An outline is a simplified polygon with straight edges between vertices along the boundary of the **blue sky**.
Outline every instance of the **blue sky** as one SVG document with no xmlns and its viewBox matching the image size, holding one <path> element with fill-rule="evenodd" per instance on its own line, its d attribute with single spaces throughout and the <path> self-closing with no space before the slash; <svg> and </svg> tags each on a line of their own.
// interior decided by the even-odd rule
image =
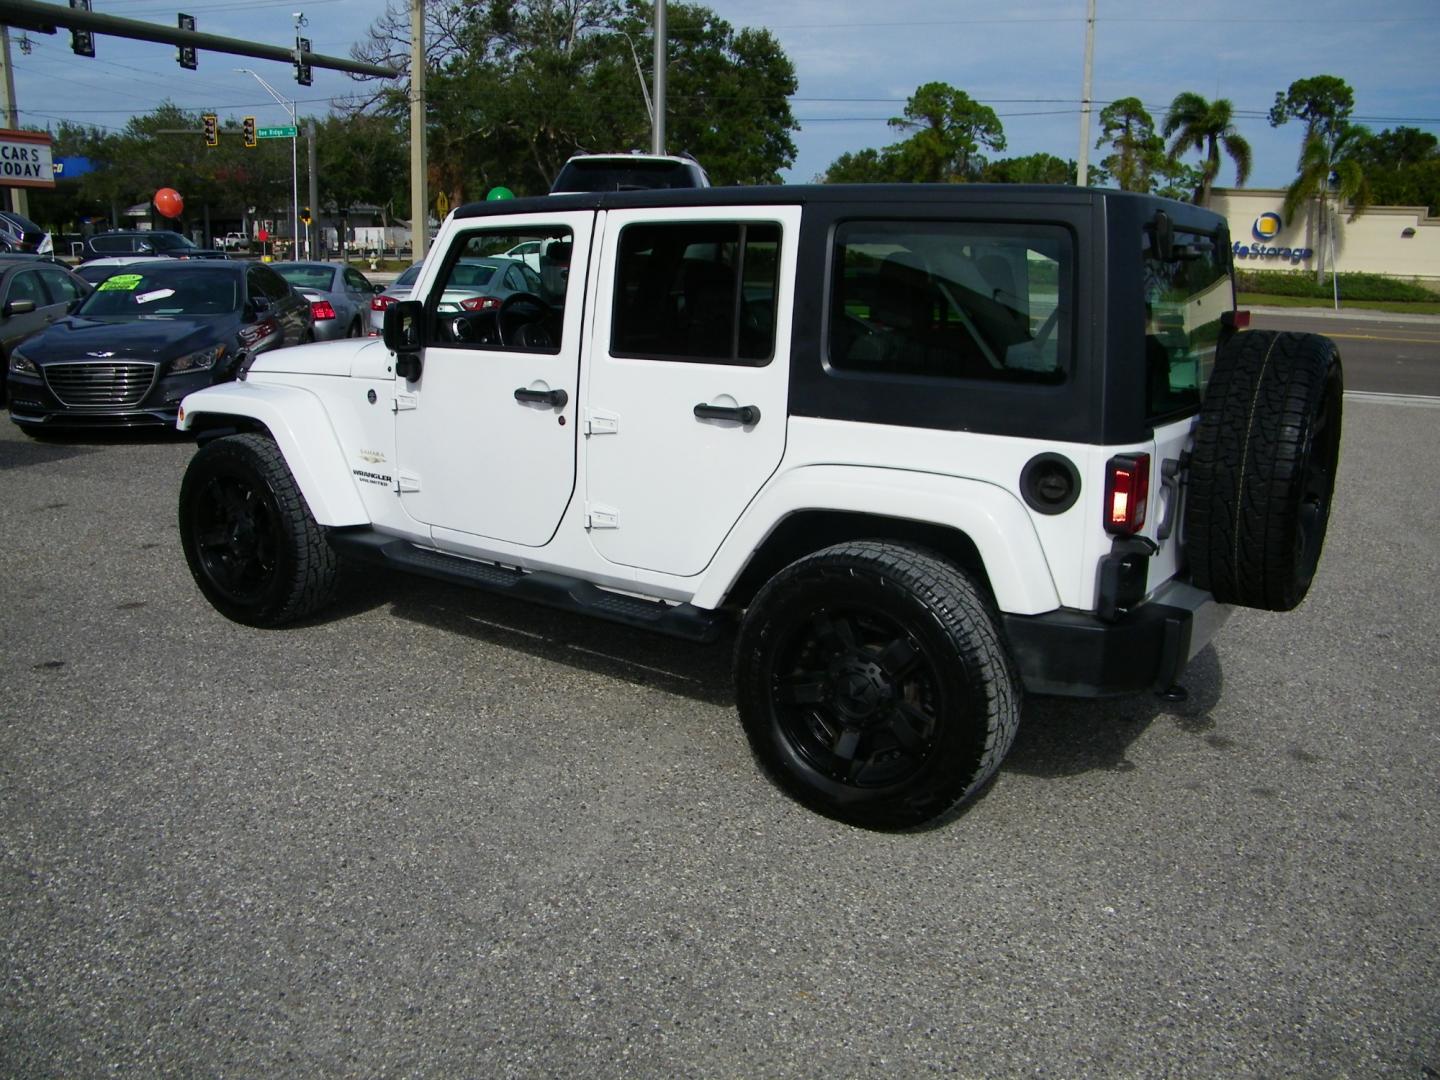
<svg viewBox="0 0 1440 1080">
<path fill-rule="evenodd" d="M 786 180 L 808 182 L 841 153 L 895 141 L 884 119 L 899 113 L 906 97 L 925 81 L 946 81 L 993 107 L 1006 127 L 1006 157 L 1043 151 L 1074 159 L 1078 152 L 1086 0 L 1047 0 L 1004 7 L 985 0 L 786 0 L 713 0 L 710 6 L 735 26 L 767 27 L 776 35 L 796 66 L 800 87 L 791 106 L 803 129 L 795 135 L 799 155 Z M 1328 0 L 1158 0 L 1098 0 L 1093 97 L 1098 102 L 1138 95 L 1160 122 L 1166 104 L 1181 90 L 1232 100 L 1240 130 L 1255 150 L 1251 186 L 1283 186 L 1291 176 L 1300 137 L 1295 123 L 1273 130 L 1263 116 L 1277 92 L 1299 77 L 1337 74 L 1356 89 L 1356 116 L 1376 130 L 1406 123 L 1440 135 L 1440 4 L 1433 0 L 1387 0 L 1367 6 Z M 299 98 L 301 112 L 325 113 L 330 98 L 352 87 L 346 76 L 317 70 L 313 87 L 297 87 L 288 65 L 203 53 L 196 73 L 179 69 L 170 46 L 99 37 L 95 61 L 72 56 L 68 33 L 29 36 L 33 51 L 23 55 L 11 33 L 21 123 L 42 124 L 62 119 L 117 128 L 167 99 L 187 108 L 235 116 L 254 113 L 263 125 L 282 123 L 286 116 L 254 80 L 232 69 L 248 65 L 284 95 Z M 293 35 L 291 13 L 303 9 L 316 52 L 343 56 L 383 9 L 384 0 L 187 0 L 199 30 L 289 47 Z M 95 0 L 96 11 L 172 25 L 177 5 L 154 0 Z"/>
</svg>

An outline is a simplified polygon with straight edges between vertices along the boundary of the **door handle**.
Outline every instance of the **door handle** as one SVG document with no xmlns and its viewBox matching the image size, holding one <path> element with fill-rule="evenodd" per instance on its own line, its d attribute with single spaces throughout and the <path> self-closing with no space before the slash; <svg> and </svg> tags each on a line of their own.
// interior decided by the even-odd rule
<svg viewBox="0 0 1440 1080">
<path fill-rule="evenodd" d="M 568 402 L 568 394 L 564 389 L 546 390 L 535 390 L 521 387 L 514 390 L 514 399 L 520 402 L 545 404 L 562 409 Z"/>
<path fill-rule="evenodd" d="M 757 424 L 761 416 L 760 409 L 755 405 L 735 406 L 720 406 L 701 403 L 694 406 L 694 416 L 703 419 L 719 419 L 737 421 L 746 426 Z"/>
</svg>

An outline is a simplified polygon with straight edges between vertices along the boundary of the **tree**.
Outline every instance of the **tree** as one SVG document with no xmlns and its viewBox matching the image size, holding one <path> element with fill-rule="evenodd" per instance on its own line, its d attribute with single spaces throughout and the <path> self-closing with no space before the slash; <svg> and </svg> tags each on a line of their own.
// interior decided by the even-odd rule
<svg viewBox="0 0 1440 1080">
<path fill-rule="evenodd" d="M 1367 136 L 1358 149 L 1358 156 L 1370 184 L 1374 203 L 1379 205 L 1426 206 L 1431 214 L 1440 213 L 1440 144 L 1435 135 L 1410 127 L 1400 127 Z"/>
<path fill-rule="evenodd" d="M 1339 205 L 1350 202 L 1351 211 L 1347 220 L 1352 222 L 1371 204 L 1371 193 L 1359 155 L 1369 132 L 1362 127 L 1344 123 L 1330 128 L 1318 127 L 1303 149 L 1297 177 L 1288 188 L 1283 206 L 1283 212 L 1287 220 L 1294 218 L 1303 204 L 1313 201 L 1315 205 L 1316 250 L 1320 253 L 1316 263 L 1316 282 L 1322 281 L 1331 223 L 1330 199 L 1333 194 Z"/>
<path fill-rule="evenodd" d="M 577 152 L 630 150 L 648 146 L 651 123 L 635 68 L 635 56 L 648 57 L 652 10 L 641 0 L 463 0 L 445 7 L 426 30 L 438 38 L 427 46 L 427 139 L 432 183 L 457 203 L 500 183 L 521 194 L 545 193 L 567 159 Z M 736 30 L 705 6 L 671 2 L 666 9 L 671 41 L 667 76 L 667 144 L 695 154 L 717 184 L 776 182 L 795 154 L 789 97 L 796 88 L 794 69 L 775 38 L 766 31 Z M 409 63 L 396 53 L 397 35 L 408 36 L 400 0 L 394 0 L 356 55 L 370 60 Z M 404 124 L 409 102 L 399 87 L 363 98 Z"/>
<path fill-rule="evenodd" d="M 1076 184 L 1078 166 L 1072 161 L 1067 161 L 1047 153 L 1037 153 L 1032 155 L 997 160 L 986 164 L 980 179 L 986 182 L 1028 184 Z"/>
<path fill-rule="evenodd" d="M 1302 121 L 1305 125 L 1301 141 L 1302 151 L 1317 133 L 1333 138 L 1338 129 L 1346 123 L 1353 110 L 1354 102 L 1353 90 L 1343 79 L 1328 75 L 1319 75 L 1292 82 L 1286 93 L 1277 92 L 1274 103 L 1269 112 L 1269 122 L 1272 127 L 1281 126 L 1293 118 Z"/>
<path fill-rule="evenodd" d="M 1163 137 L 1172 140 L 1169 150 L 1170 157 L 1177 158 L 1184 152 L 1192 149 L 1201 152 L 1200 182 L 1194 193 L 1194 202 L 1203 205 L 1208 201 L 1210 191 L 1221 165 L 1221 147 L 1235 164 L 1237 185 L 1243 185 L 1250 172 L 1252 155 L 1250 145 L 1238 132 L 1232 122 L 1233 106 L 1229 100 L 1219 98 L 1211 102 L 1192 92 L 1181 92 L 1171 103 L 1163 128 Z"/>
<path fill-rule="evenodd" d="M 992 109 L 972 99 L 964 92 L 939 81 L 921 85 L 907 101 L 902 117 L 890 118 L 889 125 L 893 128 L 914 133 L 893 149 L 901 161 L 901 170 L 915 182 L 963 182 L 977 179 L 986 161 L 979 153 L 980 148 L 1003 150 L 1006 145 L 1002 124 Z"/>
<path fill-rule="evenodd" d="M 1128 97 L 1114 101 L 1103 109 L 1099 116 L 1102 134 L 1095 147 L 1102 149 L 1108 144 L 1112 152 L 1100 163 L 1123 191 L 1148 192 L 1153 190 L 1156 175 L 1164 171 L 1166 158 L 1163 140 L 1155 133 L 1153 120 L 1138 98 Z"/>
<path fill-rule="evenodd" d="M 992 109 L 970 98 L 965 92 L 938 81 L 920 86 L 907 102 L 902 116 L 887 121 L 892 128 L 913 133 L 907 139 L 878 151 L 869 149 L 837 158 L 822 177 L 825 182 L 966 182 L 980 179 L 986 163 L 980 149 L 1004 150 L 1006 144 L 1001 122 Z"/>
</svg>

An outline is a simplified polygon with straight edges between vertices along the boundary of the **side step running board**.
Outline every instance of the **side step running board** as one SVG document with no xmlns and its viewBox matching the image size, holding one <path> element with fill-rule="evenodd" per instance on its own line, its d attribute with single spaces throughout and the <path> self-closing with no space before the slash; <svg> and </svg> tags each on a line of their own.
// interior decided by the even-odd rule
<svg viewBox="0 0 1440 1080">
<path fill-rule="evenodd" d="M 342 555 L 375 564 L 386 565 L 444 581 L 474 587 L 568 611 L 577 612 L 697 642 L 712 642 L 720 636 L 722 618 L 713 612 L 686 604 L 676 605 L 606 591 L 586 581 L 546 571 L 527 572 L 420 548 L 406 541 L 362 529 L 329 532 L 329 544 Z"/>
</svg>

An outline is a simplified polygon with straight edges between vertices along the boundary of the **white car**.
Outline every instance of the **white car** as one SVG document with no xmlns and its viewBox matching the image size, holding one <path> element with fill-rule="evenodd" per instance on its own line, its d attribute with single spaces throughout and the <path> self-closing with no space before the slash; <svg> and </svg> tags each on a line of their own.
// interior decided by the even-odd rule
<svg viewBox="0 0 1440 1080">
<path fill-rule="evenodd" d="M 186 396 L 178 423 L 200 440 L 179 493 L 181 541 L 195 582 L 214 608 L 245 625 L 276 626 L 307 618 L 334 596 L 340 559 L 366 561 L 695 640 L 736 628 L 734 669 L 739 717 L 760 764 L 785 790 L 818 811 L 869 828 L 905 828 L 943 817 L 985 788 L 1014 740 L 1024 694 L 1182 693 L 1178 680 L 1237 604 L 1286 611 L 1305 598 L 1320 558 L 1338 458 L 1343 382 L 1335 344 L 1320 336 L 1247 331 L 1234 303 L 1231 245 L 1224 218 L 1192 205 L 1115 190 L 964 185 L 886 187 L 826 185 L 552 197 L 466 205 L 447 219 L 409 297 L 386 308 L 382 340 L 285 349 L 257 357 L 243 381 Z M 442 315 L 450 268 L 535 242 L 557 271 L 541 289 Z"/>
</svg>

